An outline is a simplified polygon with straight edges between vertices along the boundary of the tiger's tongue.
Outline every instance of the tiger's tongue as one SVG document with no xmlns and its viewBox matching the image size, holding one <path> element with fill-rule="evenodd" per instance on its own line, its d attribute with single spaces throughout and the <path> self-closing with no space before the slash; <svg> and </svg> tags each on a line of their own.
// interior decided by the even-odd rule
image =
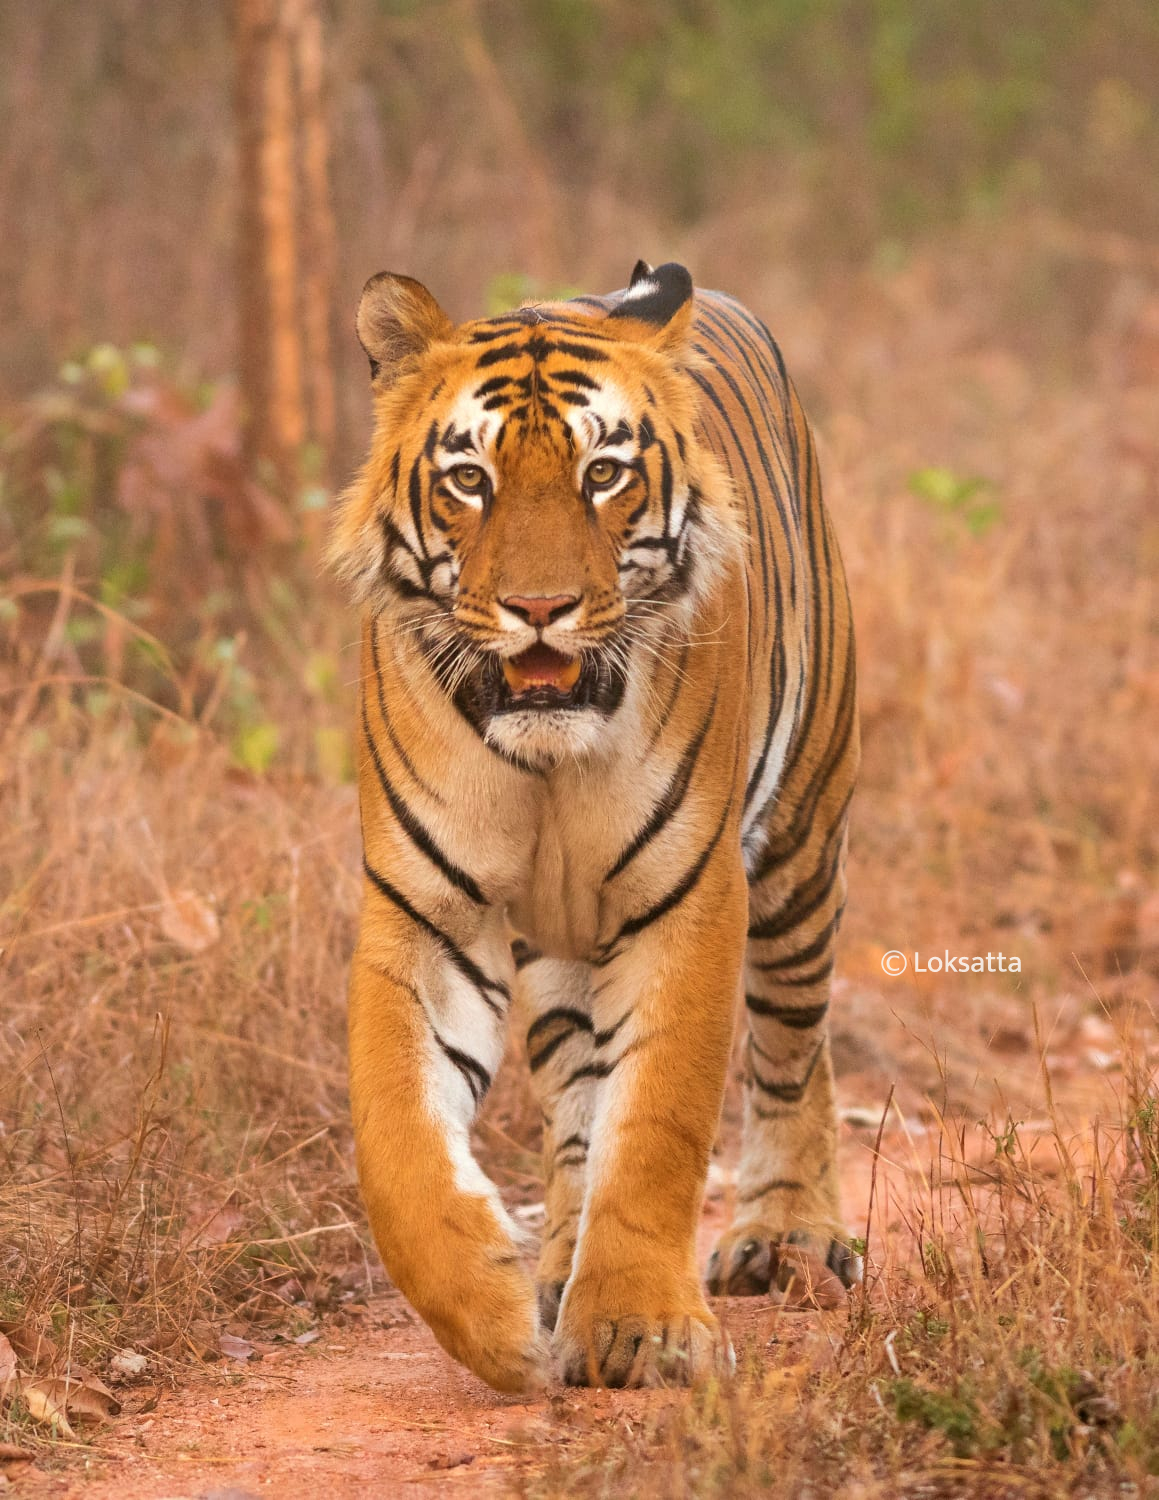
<svg viewBox="0 0 1159 1500">
<path fill-rule="evenodd" d="M 540 642 L 514 657 L 503 659 L 503 671 L 510 690 L 517 695 L 545 685 L 563 693 L 569 692 L 575 685 L 580 675 L 581 663 L 579 658 L 567 656 Z"/>
</svg>

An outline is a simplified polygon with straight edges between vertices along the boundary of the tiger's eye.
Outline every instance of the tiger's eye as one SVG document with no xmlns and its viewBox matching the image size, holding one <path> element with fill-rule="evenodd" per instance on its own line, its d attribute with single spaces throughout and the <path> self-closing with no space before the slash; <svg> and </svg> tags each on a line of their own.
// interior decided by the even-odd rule
<svg viewBox="0 0 1159 1500">
<path fill-rule="evenodd" d="M 455 466 L 451 471 L 452 476 L 460 489 L 470 493 L 481 491 L 485 487 L 487 480 L 486 474 L 481 466 L 472 464 L 463 464 Z"/>
<path fill-rule="evenodd" d="M 597 459 L 590 464 L 586 471 L 586 477 L 589 483 L 598 488 L 606 488 L 614 482 L 621 472 L 622 465 L 612 459 Z"/>
</svg>

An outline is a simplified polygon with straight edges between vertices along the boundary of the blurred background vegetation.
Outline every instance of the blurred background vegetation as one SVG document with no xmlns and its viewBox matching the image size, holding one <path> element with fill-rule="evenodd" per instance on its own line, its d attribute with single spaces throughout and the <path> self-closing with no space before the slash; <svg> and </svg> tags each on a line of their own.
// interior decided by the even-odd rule
<svg viewBox="0 0 1159 1500">
<path fill-rule="evenodd" d="M 57 623 L 88 676 L 130 678 L 169 708 L 232 718 L 244 764 L 265 764 L 276 749 L 238 656 L 298 649 L 315 661 L 311 689 L 331 701 L 334 672 L 302 637 L 294 558 L 312 579 L 327 498 L 360 453 L 369 425 L 364 362 L 349 327 L 366 275 L 385 267 L 418 274 L 458 317 L 501 308 L 529 295 L 618 286 L 637 257 L 686 259 L 700 283 L 727 287 L 766 314 L 823 301 L 834 278 L 897 273 L 940 236 L 1010 252 L 989 290 L 1007 343 L 1055 375 L 1090 357 L 1083 340 L 1122 291 L 1122 273 L 1153 270 L 1159 222 L 1159 6 L 1145 0 L 637 0 L 165 0 L 18 0 L 0 12 L 0 571 L 28 582 L 62 575 L 98 602 Z M 56 601 L 9 590 L 0 612 L 47 625 Z M 815 409 L 832 393 L 806 359 L 797 372 Z M 964 477 L 914 491 L 937 505 Z"/>
<path fill-rule="evenodd" d="M 704 284 L 728 283 L 750 295 L 779 268 L 897 261 L 918 236 L 963 220 L 992 223 L 1050 212 L 1086 229 L 1154 236 L 1159 229 L 1159 7 L 1146 0 L 581 0 L 328 0 L 323 6 L 330 172 L 338 231 L 333 316 L 344 332 L 338 345 L 344 458 L 356 450 L 364 421 L 360 355 L 344 331 L 367 269 L 394 266 L 417 272 L 463 316 L 522 276 L 527 285 L 619 286 L 637 254 L 689 253 Z M 247 5 L 145 0 L 17 0 L 0 11 L 0 201 L 5 231 L 0 247 L 0 391 L 26 393 L 97 342 L 150 342 L 176 360 L 189 378 L 219 377 L 236 367 L 236 231 L 239 209 L 234 12 Z"/>
</svg>

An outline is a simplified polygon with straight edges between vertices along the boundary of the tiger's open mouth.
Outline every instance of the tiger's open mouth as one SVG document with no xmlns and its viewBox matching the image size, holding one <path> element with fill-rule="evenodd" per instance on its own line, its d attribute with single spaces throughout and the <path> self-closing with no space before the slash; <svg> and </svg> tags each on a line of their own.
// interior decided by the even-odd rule
<svg viewBox="0 0 1159 1500">
<path fill-rule="evenodd" d="M 486 652 L 474 670 L 456 684 L 453 694 L 461 712 L 485 735 L 490 724 L 506 716 L 544 715 L 544 719 L 558 720 L 558 716 L 590 709 L 607 716 L 619 706 L 626 687 L 626 664 L 620 655 L 592 649 L 571 657 L 540 642 L 512 657 L 502 657 L 495 651 Z"/>
<path fill-rule="evenodd" d="M 569 697 L 578 684 L 583 664 L 578 656 L 568 656 L 555 650 L 543 642 L 539 642 L 515 656 L 503 659 L 502 666 L 504 678 L 512 696 L 517 700 L 546 690 L 563 698 Z"/>
</svg>

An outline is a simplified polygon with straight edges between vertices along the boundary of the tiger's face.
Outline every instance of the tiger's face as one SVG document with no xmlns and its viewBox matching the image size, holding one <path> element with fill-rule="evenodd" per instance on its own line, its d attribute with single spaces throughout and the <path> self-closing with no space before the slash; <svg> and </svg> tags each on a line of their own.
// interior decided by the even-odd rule
<svg viewBox="0 0 1159 1500">
<path fill-rule="evenodd" d="M 377 386 L 376 427 L 370 460 L 342 503 L 330 554 L 360 597 L 415 632 L 443 688 L 495 748 L 525 764 L 544 765 L 591 749 L 621 705 L 633 671 L 648 664 L 650 642 L 705 589 L 723 551 L 731 520 L 728 485 L 696 441 L 685 347 L 692 309 L 692 284 L 682 267 L 640 268 L 620 302 L 544 305 L 454 328 L 423 286 L 385 273 L 367 284 L 356 324 Z"/>
</svg>

